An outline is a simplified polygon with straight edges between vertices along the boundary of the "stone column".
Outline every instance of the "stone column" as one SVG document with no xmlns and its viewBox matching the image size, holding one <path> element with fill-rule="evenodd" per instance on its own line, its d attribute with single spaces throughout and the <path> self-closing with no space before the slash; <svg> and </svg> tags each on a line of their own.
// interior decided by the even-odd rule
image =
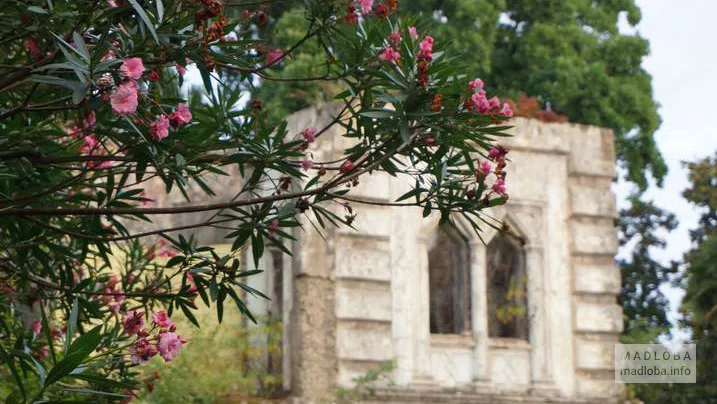
<svg viewBox="0 0 717 404">
<path fill-rule="evenodd" d="M 615 174 L 613 135 L 610 130 L 583 126 L 583 131 L 571 138 L 569 185 L 571 213 L 569 219 L 569 229 L 571 236 L 571 257 L 573 272 L 574 338 L 577 393 L 587 397 L 615 397 L 621 394 L 620 385 L 614 383 L 614 344 L 618 342 L 622 327 L 622 309 L 616 302 L 621 287 L 620 272 L 613 261 L 618 247 L 615 220 L 617 215 L 615 197 L 611 189 L 612 180 Z"/>
</svg>

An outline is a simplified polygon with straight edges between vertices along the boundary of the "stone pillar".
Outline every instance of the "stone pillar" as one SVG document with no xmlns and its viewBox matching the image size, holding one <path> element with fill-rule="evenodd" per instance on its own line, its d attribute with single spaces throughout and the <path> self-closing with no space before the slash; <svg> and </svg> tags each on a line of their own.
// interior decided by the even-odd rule
<svg viewBox="0 0 717 404">
<path fill-rule="evenodd" d="M 333 245 L 331 236 L 326 242 L 313 232 L 305 232 L 295 248 L 292 266 L 294 274 L 293 297 L 290 325 L 291 384 L 292 396 L 299 398 L 303 402 L 317 402 L 326 400 L 335 392 L 338 367 L 336 353 L 336 327 L 335 302 L 336 285 L 332 275 L 333 269 Z M 300 241 L 301 249 L 297 248 Z"/>
<path fill-rule="evenodd" d="M 618 342 L 623 325 L 622 310 L 616 301 L 621 287 L 620 273 L 614 261 L 618 246 L 615 220 L 617 215 L 615 197 L 611 189 L 612 180 L 615 174 L 613 135 L 610 130 L 591 127 L 582 127 L 582 132 L 571 137 L 569 164 L 569 231 L 571 235 L 571 257 L 573 274 L 574 340 L 577 394 L 587 397 L 617 397 L 621 394 L 620 385 L 614 383 L 614 344 Z"/>
</svg>

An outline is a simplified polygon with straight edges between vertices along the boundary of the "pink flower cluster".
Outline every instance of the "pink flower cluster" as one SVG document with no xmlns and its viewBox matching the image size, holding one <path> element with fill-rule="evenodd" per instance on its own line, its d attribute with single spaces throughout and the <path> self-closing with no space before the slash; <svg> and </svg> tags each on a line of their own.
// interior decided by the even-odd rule
<svg viewBox="0 0 717 404">
<path fill-rule="evenodd" d="M 102 301 L 109 306 L 111 312 L 115 314 L 119 313 L 122 304 L 125 300 L 125 294 L 117 290 L 117 286 L 119 283 L 119 278 L 113 274 L 108 281 L 104 284 L 104 294 L 102 297 Z"/>
<path fill-rule="evenodd" d="M 379 59 L 385 62 L 392 63 L 397 63 L 400 59 L 401 55 L 399 51 L 395 50 L 392 46 L 386 46 L 383 50 L 378 56 Z"/>
<path fill-rule="evenodd" d="M 188 106 L 184 103 L 179 103 L 175 111 L 168 116 L 166 114 L 162 114 L 156 121 L 150 124 L 150 134 L 151 138 L 157 141 L 160 141 L 168 136 L 170 127 L 177 128 L 184 126 L 191 122 L 193 116 Z"/>
<path fill-rule="evenodd" d="M 125 58 L 119 69 L 120 76 L 127 80 L 115 87 L 115 90 L 109 97 L 112 108 L 115 113 L 119 115 L 129 115 L 135 113 L 138 107 L 139 101 L 139 86 L 137 82 L 143 75 L 146 69 L 141 58 Z M 149 134 L 152 139 L 159 141 L 165 138 L 169 135 L 169 130 L 170 126 L 176 128 L 181 127 L 191 122 L 192 118 L 191 112 L 186 104 L 180 103 L 174 112 L 169 115 L 161 114 L 158 119 L 149 124 Z M 154 69 L 149 72 L 149 81 L 155 81 L 159 80 L 159 73 Z M 186 70 L 183 66 L 177 64 L 176 67 L 179 74 L 183 76 Z"/>
<path fill-rule="evenodd" d="M 283 58 L 285 53 L 283 50 L 279 49 L 270 49 L 266 54 L 266 59 L 265 64 L 267 67 L 273 65 L 279 61 Z"/>
<path fill-rule="evenodd" d="M 498 146 L 491 149 L 488 154 L 488 160 L 477 160 L 478 167 L 475 172 L 476 181 L 483 183 L 492 172 L 495 176 L 495 180 L 491 186 L 491 192 L 492 192 L 500 196 L 507 196 L 505 179 L 506 175 L 505 169 L 506 165 L 506 156 L 508 152 L 505 148 Z M 494 163 L 496 167 L 492 167 Z"/>
<path fill-rule="evenodd" d="M 139 89 L 136 81 L 141 77 L 145 70 L 142 58 L 126 58 L 121 65 L 119 71 L 120 75 L 128 80 L 118 86 L 110 96 L 110 101 L 113 111 L 119 115 L 128 115 L 134 113 L 138 106 Z"/>
<path fill-rule="evenodd" d="M 129 348 L 131 359 L 134 364 L 144 363 L 153 357 L 158 354 L 168 362 L 175 358 L 183 346 L 187 342 L 176 333 L 176 327 L 165 311 L 159 311 L 151 315 L 153 326 L 152 331 L 156 330 L 157 334 L 152 338 L 149 331 L 144 330 L 145 321 L 143 312 L 134 311 L 127 314 L 123 322 L 124 332 L 129 335 L 137 335 L 137 339 L 132 347 Z M 154 347 L 151 342 L 155 342 Z"/>
<path fill-rule="evenodd" d="M 433 60 L 433 55 L 432 55 L 434 39 L 430 36 L 425 36 L 423 40 L 419 44 L 419 48 L 418 59 L 421 59 L 429 61 Z"/>
<path fill-rule="evenodd" d="M 484 82 L 479 78 L 477 78 L 468 83 L 468 89 L 474 92 L 465 100 L 464 107 L 468 110 L 472 110 L 484 115 L 503 116 L 501 117 L 509 118 L 513 116 L 513 112 L 508 103 L 503 103 L 495 96 L 489 99 L 487 97 L 484 88 Z"/>
</svg>

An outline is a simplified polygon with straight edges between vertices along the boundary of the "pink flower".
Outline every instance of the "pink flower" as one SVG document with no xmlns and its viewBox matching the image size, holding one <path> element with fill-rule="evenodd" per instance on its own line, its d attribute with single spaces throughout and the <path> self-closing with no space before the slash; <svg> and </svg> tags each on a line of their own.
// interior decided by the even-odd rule
<svg viewBox="0 0 717 404">
<path fill-rule="evenodd" d="M 193 117 L 191 112 L 187 104 L 183 103 L 179 103 L 175 111 L 171 114 L 170 114 L 169 118 L 173 127 L 181 127 L 191 122 Z"/>
<path fill-rule="evenodd" d="M 23 45 L 28 53 L 30 54 L 32 58 L 36 60 L 41 58 L 42 56 L 42 52 L 34 39 L 27 39 L 23 41 Z"/>
<path fill-rule="evenodd" d="M 170 327 L 174 324 L 173 323 L 165 311 L 159 311 L 159 312 L 152 314 L 153 323 L 157 326 L 166 328 Z"/>
<path fill-rule="evenodd" d="M 113 50 L 109 50 L 101 57 L 100 61 L 103 62 L 114 60 L 116 58 L 116 54 Z"/>
<path fill-rule="evenodd" d="M 489 152 L 489 153 L 488 157 L 492 160 L 500 159 L 504 158 L 508 151 L 504 148 L 500 146 L 496 146 L 498 147 L 493 147 Z"/>
<path fill-rule="evenodd" d="M 468 85 L 471 90 L 480 89 L 481 91 L 484 87 L 484 82 L 479 78 L 477 78 L 470 82 L 469 81 L 469 85 Z"/>
<path fill-rule="evenodd" d="M 271 49 L 267 52 L 266 57 L 266 66 L 270 66 L 275 64 L 278 61 L 283 58 L 284 54 L 284 51 L 279 49 Z"/>
<path fill-rule="evenodd" d="M 480 162 L 478 171 L 484 176 L 486 176 L 492 172 L 492 166 L 490 162 L 486 160 L 484 160 Z"/>
<path fill-rule="evenodd" d="M 120 67 L 120 74 L 124 77 L 136 80 L 141 77 L 145 70 L 142 59 L 137 57 L 133 58 L 129 58 L 125 59 Z"/>
<path fill-rule="evenodd" d="M 350 171 L 354 168 L 354 165 L 352 161 L 350 160 L 346 160 L 340 167 L 340 172 L 342 173 L 346 173 Z"/>
<path fill-rule="evenodd" d="M 307 143 L 311 143 L 315 141 L 315 137 L 317 132 L 317 128 L 313 126 L 307 126 L 301 133 L 304 139 Z"/>
<path fill-rule="evenodd" d="M 40 334 L 42 330 L 42 324 L 41 320 L 37 319 L 38 320 L 35 320 L 31 323 L 30 328 L 32 331 L 36 336 L 40 335 Z"/>
<path fill-rule="evenodd" d="M 268 236 L 272 238 L 275 236 L 276 231 L 279 227 L 280 223 L 278 219 L 275 218 L 274 220 L 273 218 L 268 227 L 269 227 Z"/>
<path fill-rule="evenodd" d="M 396 47 L 400 46 L 402 39 L 402 35 L 401 37 L 400 31 L 394 31 L 389 34 L 389 35 L 388 39 L 391 44 Z"/>
<path fill-rule="evenodd" d="M 514 114 L 513 110 L 512 109 L 508 103 L 504 103 L 501 110 L 500 114 L 505 117 L 509 118 L 513 116 Z"/>
<path fill-rule="evenodd" d="M 175 66 L 176 70 L 180 77 L 183 77 L 186 73 L 186 68 L 183 66 L 177 63 Z"/>
<path fill-rule="evenodd" d="M 117 275 L 116 274 L 112 274 L 109 279 L 105 284 L 106 288 L 108 288 L 112 291 L 119 282 L 119 279 Z"/>
<path fill-rule="evenodd" d="M 131 356 L 131 359 L 134 364 L 140 364 L 146 362 L 158 353 L 150 344 L 150 342 L 145 338 L 139 338 L 133 346 L 129 348 L 129 352 Z"/>
<path fill-rule="evenodd" d="M 357 24 L 358 20 L 358 16 L 355 12 L 351 12 L 344 15 L 344 19 L 346 22 L 347 23 L 353 25 Z"/>
<path fill-rule="evenodd" d="M 410 37 L 414 40 L 418 39 L 418 35 L 417 30 L 415 26 L 412 26 L 408 28 L 408 30 Z"/>
<path fill-rule="evenodd" d="M 48 346 L 44 346 L 38 349 L 39 350 L 34 351 L 33 355 L 37 360 L 41 361 L 45 359 L 46 359 L 49 354 L 49 348 Z"/>
<path fill-rule="evenodd" d="M 96 139 L 95 135 L 89 135 L 83 137 L 83 144 L 80 149 L 81 153 L 89 155 L 97 147 L 98 143 Z"/>
<path fill-rule="evenodd" d="M 481 113 L 487 113 L 490 109 L 490 104 L 483 93 L 473 93 L 471 97 L 473 108 Z"/>
<path fill-rule="evenodd" d="M 432 60 L 432 48 L 434 40 L 431 36 L 427 36 L 419 43 L 419 51 L 418 58 L 428 60 Z"/>
<path fill-rule="evenodd" d="M 359 0 L 360 7 L 363 14 L 367 14 L 370 13 L 373 7 L 373 0 Z"/>
<path fill-rule="evenodd" d="M 492 190 L 497 194 L 503 196 L 505 196 L 506 192 L 506 187 L 505 182 L 503 178 L 498 178 L 495 182 L 492 187 Z"/>
<path fill-rule="evenodd" d="M 159 254 L 157 254 L 161 257 L 173 257 L 177 255 L 176 251 L 168 247 L 168 245 L 167 241 L 163 238 L 159 240 L 160 250 Z"/>
<path fill-rule="evenodd" d="M 143 317 L 144 313 L 135 310 L 127 314 L 124 319 L 123 322 L 124 331 L 129 335 L 134 335 L 138 333 L 142 330 L 145 322 Z"/>
<path fill-rule="evenodd" d="M 186 279 L 188 284 L 190 284 L 189 292 L 196 292 L 197 290 L 196 281 L 195 283 L 193 275 L 191 272 L 187 272 L 186 275 Z M 278 228 L 278 219 L 276 222 Z"/>
<path fill-rule="evenodd" d="M 378 56 L 379 59 L 386 62 L 393 63 L 397 62 L 400 58 L 400 53 L 392 48 L 393 47 L 386 47 Z"/>
<path fill-rule="evenodd" d="M 501 107 L 501 103 L 499 99 L 495 96 L 488 100 L 489 101 L 489 105 L 491 110 L 499 109 Z"/>
<path fill-rule="evenodd" d="M 302 162 L 302 168 L 306 171 L 307 171 L 312 168 L 314 164 L 313 161 L 307 158 L 305 158 Z"/>
<path fill-rule="evenodd" d="M 111 94 L 110 99 L 111 105 L 114 112 L 120 115 L 126 115 L 134 113 L 136 111 L 138 104 L 138 89 L 137 84 L 133 81 L 129 81 L 120 85 L 116 88 L 115 92 Z"/>
<path fill-rule="evenodd" d="M 96 124 L 96 114 L 94 110 L 90 110 L 85 117 L 83 121 L 83 124 L 85 128 L 90 128 L 95 126 Z"/>
<path fill-rule="evenodd" d="M 168 136 L 169 132 L 169 125 L 170 127 L 169 119 L 164 114 L 159 117 L 157 121 L 153 122 L 150 129 L 150 135 L 155 141 L 160 141 Z"/>
<path fill-rule="evenodd" d="M 161 356 L 168 362 L 175 358 L 181 349 L 185 342 L 174 332 L 166 332 L 159 335 L 159 340 L 157 344 L 157 348 Z"/>
</svg>

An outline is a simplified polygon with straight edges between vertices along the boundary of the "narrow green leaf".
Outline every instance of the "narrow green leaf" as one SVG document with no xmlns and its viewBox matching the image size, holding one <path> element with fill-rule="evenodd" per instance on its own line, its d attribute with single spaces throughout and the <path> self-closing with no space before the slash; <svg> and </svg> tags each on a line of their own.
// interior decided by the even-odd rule
<svg viewBox="0 0 717 404">
<path fill-rule="evenodd" d="M 139 3 L 135 0 L 129 0 L 129 1 L 152 35 L 155 41 L 155 42 L 159 44 L 159 39 L 153 25 L 145 11 Z"/>
</svg>

